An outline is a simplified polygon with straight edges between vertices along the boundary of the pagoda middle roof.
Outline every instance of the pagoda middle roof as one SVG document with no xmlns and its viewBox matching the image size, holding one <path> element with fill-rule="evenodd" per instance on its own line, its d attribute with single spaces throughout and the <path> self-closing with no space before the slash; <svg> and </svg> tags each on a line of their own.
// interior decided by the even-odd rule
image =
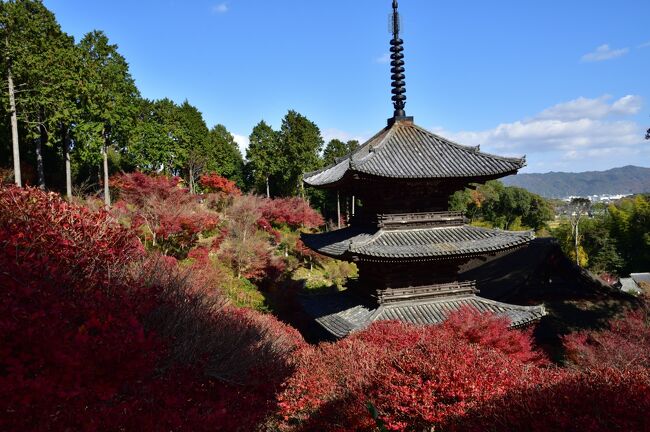
<svg viewBox="0 0 650 432">
<path fill-rule="evenodd" d="M 356 150 L 327 167 L 304 175 L 305 183 L 312 186 L 328 186 L 341 181 L 348 172 L 355 172 L 380 177 L 410 179 L 476 178 L 491 179 L 514 174 L 525 165 L 525 158 L 515 158 L 503 157 L 481 152 L 479 146 L 463 146 L 426 130 L 416 125 L 411 121 L 395 121 L 366 142 Z"/>
<path fill-rule="evenodd" d="M 370 305 L 362 299 L 349 291 L 323 295 L 303 296 L 301 302 L 307 313 L 313 317 L 319 325 L 331 335 L 337 338 L 346 337 L 349 333 L 366 328 L 375 321 L 394 320 L 419 325 L 441 324 L 451 312 L 456 311 L 464 307 L 473 309 L 482 313 L 489 312 L 508 318 L 513 328 L 525 326 L 541 318 L 547 313 L 543 305 L 529 306 L 513 305 L 484 298 L 473 294 L 464 296 L 403 302 L 392 304 Z"/>
<path fill-rule="evenodd" d="M 350 227 L 319 234 L 303 234 L 302 239 L 305 245 L 321 254 L 340 259 L 355 256 L 368 259 L 436 259 L 475 255 L 499 251 L 525 245 L 535 237 L 533 231 L 506 231 L 465 225 L 405 229 L 386 229 L 373 226 Z"/>
</svg>

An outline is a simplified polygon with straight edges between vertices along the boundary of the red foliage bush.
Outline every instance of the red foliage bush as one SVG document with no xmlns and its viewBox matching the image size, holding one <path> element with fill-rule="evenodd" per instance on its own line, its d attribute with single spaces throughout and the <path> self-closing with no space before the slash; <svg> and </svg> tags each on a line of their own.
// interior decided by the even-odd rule
<svg viewBox="0 0 650 432">
<path fill-rule="evenodd" d="M 504 395 L 477 405 L 464 415 L 450 420 L 443 426 L 442 430 L 453 432 L 488 432 L 519 431 L 542 432 L 551 431 L 574 432 L 606 432 L 613 431 L 640 432 L 650 430 L 650 418 L 646 415 L 650 407 L 650 377 L 647 369 L 637 369 L 633 371 L 625 371 L 609 368 L 602 368 L 597 371 L 583 372 L 560 370 L 545 370 L 541 378 L 512 388 Z"/>
<path fill-rule="evenodd" d="M 298 197 L 291 198 L 265 199 L 262 206 L 262 214 L 264 218 L 272 224 L 280 226 L 285 225 L 291 228 L 296 229 L 303 227 L 308 228 L 316 228 L 323 225 L 324 221 L 320 213 L 310 207 L 309 203 Z"/>
<path fill-rule="evenodd" d="M 495 349 L 511 357 L 523 362 L 546 365 L 550 362 L 542 353 L 533 347 L 532 328 L 524 331 L 508 331 L 510 323 L 506 317 L 501 317 L 488 313 L 479 313 L 471 308 L 465 307 L 454 313 L 450 314 L 442 326 L 447 328 L 468 342 Z"/>
<path fill-rule="evenodd" d="M 277 386 L 291 370 L 291 355 L 302 343 L 299 334 L 271 317 L 229 308 L 221 301 L 192 294 L 190 274 L 179 272 L 174 259 L 169 257 L 143 261 L 134 259 L 143 252 L 134 234 L 111 220 L 106 212 L 91 212 L 80 206 L 68 204 L 57 196 L 32 189 L 0 188 L 0 346 L 0 430 L 252 430 L 265 416 Z M 140 270 L 113 272 L 118 267 L 131 268 L 140 263 Z"/>
<path fill-rule="evenodd" d="M 235 182 L 232 181 L 215 173 L 210 173 L 205 175 L 201 175 L 199 182 L 202 187 L 206 190 L 210 192 L 217 193 L 222 193 L 228 196 L 237 196 L 241 195 L 241 190 L 236 186 Z"/>
<path fill-rule="evenodd" d="M 511 336 L 506 322 L 464 310 L 447 325 L 421 327 L 394 322 L 380 322 L 335 344 L 325 344 L 303 352 L 298 361 L 298 369 L 285 385 L 285 391 L 278 396 L 278 409 L 279 427 L 284 430 L 374 430 L 376 424 L 369 414 L 365 403 L 372 403 L 389 430 L 423 430 L 443 423 L 447 418 L 460 415 L 480 403 L 505 394 L 509 389 L 535 377 L 541 368 L 527 360 L 538 361 L 539 356 L 532 351 L 527 335 Z M 464 318 L 493 334 L 489 337 L 476 339 L 471 324 L 460 327 L 457 320 Z M 508 340 L 515 341 L 516 349 L 504 348 Z"/>
<path fill-rule="evenodd" d="M 650 369 L 650 320 L 645 310 L 628 311 L 622 318 L 612 321 L 608 329 L 600 331 L 588 331 L 578 332 L 565 336 L 563 340 L 566 352 L 567 361 L 576 368 L 583 370 L 592 370 L 607 367 L 617 368 L 624 371 L 641 367 L 642 368 Z"/>
<path fill-rule="evenodd" d="M 68 203 L 56 194 L 43 192 L 33 189 L 22 189 L 15 187 L 3 187 L 0 191 L 0 244 L 8 255 L 14 257 L 15 261 L 29 263 L 34 266 L 34 270 L 62 280 L 83 278 L 101 285 L 109 283 L 111 275 L 125 263 L 144 252 L 138 238 L 130 231 L 113 222 L 111 217 L 105 210 L 92 211 L 85 207 Z"/>
<path fill-rule="evenodd" d="M 199 238 L 200 233 L 215 229 L 218 223 L 218 218 L 216 214 L 206 210 L 199 205 L 197 197 L 191 194 L 187 189 L 179 187 L 179 181 L 178 177 L 150 176 L 138 172 L 114 176 L 111 180 L 111 185 L 118 191 L 121 202 L 116 203 L 115 211 L 117 215 L 128 218 L 133 228 L 138 228 L 146 244 L 163 252 L 183 259 L 191 248 L 195 246 Z"/>
</svg>

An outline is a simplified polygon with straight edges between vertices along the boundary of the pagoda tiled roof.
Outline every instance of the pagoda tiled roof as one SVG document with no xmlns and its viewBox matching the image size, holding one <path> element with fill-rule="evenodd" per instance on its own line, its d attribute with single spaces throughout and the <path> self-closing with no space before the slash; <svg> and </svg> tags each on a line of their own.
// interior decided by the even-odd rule
<svg viewBox="0 0 650 432">
<path fill-rule="evenodd" d="M 306 312 L 314 318 L 319 325 L 334 337 L 341 338 L 356 330 L 362 330 L 374 322 L 385 320 L 395 320 L 420 325 L 437 324 L 443 322 L 450 313 L 464 307 L 472 308 L 480 312 L 491 312 L 497 315 L 507 317 L 511 323 L 511 327 L 523 327 L 543 317 L 546 313 L 544 305 L 532 306 L 524 306 L 508 304 L 488 299 L 472 294 L 462 296 L 374 305 L 366 303 L 359 297 L 352 293 L 346 292 L 332 294 L 305 296 L 301 301 Z"/>
<path fill-rule="evenodd" d="M 484 178 L 489 179 L 514 174 L 525 165 L 525 158 L 508 158 L 481 152 L 479 146 L 464 146 L 428 131 L 409 121 L 397 121 L 381 131 L 365 143 L 358 149 L 327 167 L 304 175 L 304 182 L 313 186 L 325 186 L 337 183 L 348 173 L 360 173 L 379 177 L 409 179 L 433 179 Z"/>
<path fill-rule="evenodd" d="M 482 254 L 518 247 L 527 243 L 535 237 L 532 231 L 506 231 L 466 225 L 443 226 L 409 229 L 386 229 L 373 226 L 350 227 L 319 234 L 302 234 L 302 241 L 310 248 L 324 255 L 344 259 L 354 256 L 369 259 L 429 259 L 444 258 Z"/>
</svg>

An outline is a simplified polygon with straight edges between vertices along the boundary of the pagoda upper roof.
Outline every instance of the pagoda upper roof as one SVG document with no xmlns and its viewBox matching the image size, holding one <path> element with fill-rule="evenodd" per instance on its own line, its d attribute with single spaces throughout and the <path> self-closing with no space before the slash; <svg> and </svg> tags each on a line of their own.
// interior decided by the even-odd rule
<svg viewBox="0 0 650 432">
<path fill-rule="evenodd" d="M 362 330 L 374 322 L 385 320 L 395 320 L 420 325 L 442 323 L 450 313 L 467 306 L 480 312 L 491 312 L 497 315 L 507 317 L 511 323 L 511 327 L 523 327 L 541 318 L 547 313 L 543 305 L 531 306 L 512 305 L 484 298 L 474 294 L 376 305 L 368 304 L 364 299 L 348 291 L 324 295 L 305 296 L 301 300 L 306 312 L 315 318 L 316 322 L 334 337 L 341 338 L 356 330 Z"/>
<path fill-rule="evenodd" d="M 350 258 L 356 256 L 362 259 L 374 260 L 393 259 L 435 259 L 477 255 L 509 249 L 527 244 L 535 237 L 533 231 L 506 231 L 466 225 L 450 226 L 441 226 L 405 229 L 388 229 L 369 225 L 367 226 L 351 227 L 319 234 L 302 234 L 302 241 L 310 248 L 324 255 L 341 259 Z"/>
<path fill-rule="evenodd" d="M 525 158 L 515 158 L 503 157 L 481 152 L 479 146 L 467 146 L 461 145 L 421 128 L 408 119 L 393 122 L 349 155 L 339 159 L 333 164 L 320 170 L 304 174 L 304 182 L 312 186 L 325 186 L 332 185 L 340 181 L 349 173 L 360 173 L 380 177 L 405 179 L 484 178 L 489 179 L 514 174 L 525 165 Z"/>
</svg>

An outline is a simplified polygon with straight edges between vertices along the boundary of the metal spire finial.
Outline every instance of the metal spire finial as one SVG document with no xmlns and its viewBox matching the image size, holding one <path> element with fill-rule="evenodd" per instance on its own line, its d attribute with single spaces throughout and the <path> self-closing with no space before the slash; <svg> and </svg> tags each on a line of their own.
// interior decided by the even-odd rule
<svg viewBox="0 0 650 432">
<path fill-rule="evenodd" d="M 390 42 L 391 62 L 392 98 L 394 109 L 394 118 L 405 117 L 405 106 L 406 96 L 404 68 L 403 40 L 399 38 L 400 26 L 400 19 L 398 9 L 398 4 L 397 0 L 393 0 L 392 5 L 393 9 L 392 20 L 392 29 L 393 37 Z"/>
</svg>

